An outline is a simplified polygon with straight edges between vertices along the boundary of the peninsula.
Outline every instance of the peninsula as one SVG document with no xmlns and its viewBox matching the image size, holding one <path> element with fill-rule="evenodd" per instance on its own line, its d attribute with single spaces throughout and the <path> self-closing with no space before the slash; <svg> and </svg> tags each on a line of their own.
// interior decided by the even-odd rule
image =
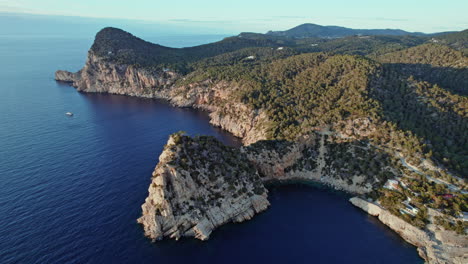
<svg viewBox="0 0 468 264">
<path fill-rule="evenodd" d="M 213 138 L 204 136 L 190 137 L 178 132 L 171 135 L 154 170 L 148 196 L 142 207 L 142 215 L 138 220 L 143 226 L 146 235 L 153 240 L 191 236 L 206 241 L 215 228 L 229 222 L 242 222 L 269 207 L 266 183 L 296 180 L 318 182 L 356 195 L 349 202 L 377 218 L 418 249 L 419 255 L 429 263 L 468 263 L 467 215 L 468 135 L 468 31 L 431 35 L 393 31 L 360 31 L 355 35 L 347 28 L 325 28 L 308 25 L 288 32 L 271 32 L 267 34 L 244 33 L 214 43 L 188 48 L 175 49 L 147 42 L 119 29 L 106 27 L 97 34 L 84 67 L 79 72 L 56 71 L 55 80 L 69 83 L 82 92 L 108 93 L 169 100 L 174 106 L 198 108 L 209 112 L 211 123 L 243 139 L 244 146 L 237 148 L 225 146 Z"/>
</svg>

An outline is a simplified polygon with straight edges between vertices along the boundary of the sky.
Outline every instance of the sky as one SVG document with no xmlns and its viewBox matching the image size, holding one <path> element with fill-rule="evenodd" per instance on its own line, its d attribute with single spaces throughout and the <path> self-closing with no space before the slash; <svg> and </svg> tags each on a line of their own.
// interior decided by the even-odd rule
<svg viewBox="0 0 468 264">
<path fill-rule="evenodd" d="M 303 23 L 312 23 L 324 25 L 335 25 L 356 28 L 399 28 L 404 30 L 430 33 L 435 32 L 468 29 L 468 1 L 464 0 L 333 0 L 238 0 L 232 1 L 210 0 L 73 0 L 0 0 L 0 12 L 68 16 L 137 20 L 143 22 L 191 28 L 202 28 L 218 34 L 232 34 L 247 31 L 264 33 L 269 30 L 284 30 Z"/>
</svg>

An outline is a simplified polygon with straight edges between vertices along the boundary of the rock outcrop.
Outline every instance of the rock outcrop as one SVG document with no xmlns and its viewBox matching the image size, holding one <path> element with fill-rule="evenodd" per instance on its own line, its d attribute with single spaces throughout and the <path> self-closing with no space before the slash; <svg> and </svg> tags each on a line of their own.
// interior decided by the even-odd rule
<svg viewBox="0 0 468 264">
<path fill-rule="evenodd" d="M 77 79 L 78 79 L 78 74 L 76 73 L 72 73 L 67 71 L 58 70 L 55 74 L 55 80 L 72 84 L 72 86 Z"/>
<path fill-rule="evenodd" d="M 248 161 L 244 154 L 237 149 L 224 146 L 214 138 L 208 137 L 198 137 L 193 139 L 179 134 L 175 134 L 170 137 L 164 150 L 159 159 L 159 163 L 153 173 L 153 178 L 149 188 L 149 194 L 145 202 L 142 206 L 143 214 L 137 221 L 143 225 L 146 235 L 155 241 L 167 237 L 178 239 L 185 236 L 195 237 L 202 240 L 206 240 L 215 228 L 229 222 L 241 222 L 249 219 L 269 206 L 267 199 L 267 191 L 264 187 L 256 170 L 250 166 Z"/>
<path fill-rule="evenodd" d="M 357 197 L 354 197 L 349 200 L 355 206 L 360 208 L 369 214 L 377 217 L 381 222 L 400 235 L 403 239 L 417 247 L 418 247 L 418 252 L 428 263 L 447 264 L 459 264 L 468 263 L 468 239 L 462 235 L 458 235 L 454 232 L 441 230 L 434 226 L 429 225 L 427 230 L 424 231 L 408 223 L 376 204 Z"/>
<path fill-rule="evenodd" d="M 366 156 L 358 155 L 352 152 L 353 148 L 358 147 L 353 144 L 348 144 L 338 151 L 334 148 L 337 144 L 329 141 L 329 136 L 325 134 L 316 132 L 312 133 L 298 141 L 294 142 L 286 141 L 260 141 L 251 145 L 242 148 L 247 155 L 249 159 L 257 168 L 264 181 L 284 181 L 297 180 L 318 182 L 329 186 L 335 189 L 345 191 L 356 194 L 366 194 L 385 182 L 380 181 L 373 175 L 369 175 L 365 173 L 357 173 L 349 171 L 343 171 L 342 165 L 338 161 L 343 158 L 366 159 Z M 330 157 L 334 154 L 339 154 L 332 160 Z"/>
<path fill-rule="evenodd" d="M 85 66 L 81 70 L 76 73 L 72 73 L 64 71 L 57 71 L 55 75 L 55 80 L 71 83 L 78 91 L 96 93 L 106 93 L 153 98 L 165 98 L 166 91 L 163 88 L 170 86 L 177 79 L 178 74 L 170 71 L 156 72 L 152 73 L 147 70 L 132 65 L 118 64 L 109 61 L 96 55 L 90 49 Z"/>
</svg>

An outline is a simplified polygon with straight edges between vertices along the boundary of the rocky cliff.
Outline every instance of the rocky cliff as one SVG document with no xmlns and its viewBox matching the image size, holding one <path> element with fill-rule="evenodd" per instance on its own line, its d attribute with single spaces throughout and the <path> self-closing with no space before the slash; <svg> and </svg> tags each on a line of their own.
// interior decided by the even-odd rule
<svg viewBox="0 0 468 264">
<path fill-rule="evenodd" d="M 362 155 L 354 153 L 355 144 L 335 143 L 331 140 L 331 136 L 318 132 L 312 133 L 298 141 L 294 142 L 286 141 L 260 141 L 243 148 L 249 159 L 259 171 L 264 181 L 287 181 L 294 180 L 313 181 L 327 185 L 338 190 L 343 190 L 352 193 L 364 194 L 370 192 L 378 186 L 384 185 L 374 175 L 364 172 L 360 173 L 357 171 L 344 171 L 345 169 L 339 161 L 344 158 L 367 159 Z M 337 152 L 336 146 L 340 146 L 339 152 Z M 334 154 L 336 158 L 331 158 Z"/>
<path fill-rule="evenodd" d="M 193 139 L 179 134 L 175 134 L 170 137 L 166 146 L 159 159 L 159 163 L 153 173 L 153 177 L 149 189 L 149 194 L 142 206 L 143 215 L 137 221 L 143 225 L 146 235 L 155 241 L 167 237 L 178 239 L 184 236 L 195 237 L 202 240 L 206 240 L 215 228 L 229 222 L 241 222 L 249 219 L 269 206 L 267 199 L 267 191 L 264 187 L 256 170 L 249 166 L 246 156 L 237 149 L 224 146 L 218 141 L 210 137 L 198 137 Z"/>
<path fill-rule="evenodd" d="M 232 103 L 231 98 L 232 94 L 237 88 L 233 83 L 220 81 L 215 83 L 209 80 L 185 85 L 176 85 L 176 81 L 182 78 L 179 74 L 170 70 L 158 71 L 151 71 L 134 65 L 118 64 L 95 54 L 90 49 L 85 66 L 79 71 L 75 73 L 60 70 L 55 73 L 55 80 L 72 84 L 79 92 L 118 94 L 139 97 L 164 99 L 179 107 L 189 107 L 202 109 L 209 112 L 212 124 L 230 132 L 236 136 L 242 138 L 246 145 L 266 138 L 265 131 L 259 126 L 267 121 L 266 115 L 260 111 L 254 111 L 244 104 L 240 103 Z"/>
<path fill-rule="evenodd" d="M 109 61 L 96 55 L 90 49 L 85 66 L 80 71 L 73 73 L 62 71 L 57 71 L 55 75 L 56 80 L 70 83 L 80 91 L 85 92 L 106 93 L 154 98 L 162 98 L 166 97 L 166 92 L 164 89 L 172 84 L 177 79 L 178 75 L 174 72 L 169 71 L 151 72 L 133 65 L 119 64 Z"/>
<path fill-rule="evenodd" d="M 379 220 L 401 236 L 404 239 L 408 242 L 416 246 L 420 255 L 429 263 L 446 264 L 453 263 L 460 264 L 468 262 L 468 241 L 466 237 L 467 236 L 459 235 L 452 231 L 445 231 L 440 229 L 435 226 L 431 225 L 424 231 L 415 227 L 392 214 L 375 203 L 369 202 L 357 197 L 350 198 L 350 201 L 355 206 L 360 208 L 369 214 L 378 217 Z"/>
</svg>

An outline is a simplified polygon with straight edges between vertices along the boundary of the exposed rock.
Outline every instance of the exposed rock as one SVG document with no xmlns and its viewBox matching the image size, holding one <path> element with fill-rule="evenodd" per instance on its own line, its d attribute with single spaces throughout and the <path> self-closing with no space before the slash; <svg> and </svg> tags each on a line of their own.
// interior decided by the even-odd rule
<svg viewBox="0 0 468 264">
<path fill-rule="evenodd" d="M 165 72 L 151 73 L 145 69 L 141 69 L 136 66 L 121 64 L 115 64 L 97 56 L 90 49 L 85 66 L 81 70 L 76 73 L 72 73 L 64 71 L 57 71 L 55 75 L 56 80 L 61 81 L 70 82 L 78 91 L 87 92 L 108 93 L 144 97 L 150 97 L 165 98 L 165 93 L 164 88 L 172 84 L 178 75 L 173 72 Z"/>
<path fill-rule="evenodd" d="M 76 73 L 72 73 L 67 71 L 58 70 L 55 74 L 55 80 L 63 82 L 71 83 L 73 84 L 77 79 L 77 75 Z"/>
<path fill-rule="evenodd" d="M 330 144 L 326 144 L 326 135 L 318 133 L 312 133 L 298 142 L 279 141 L 260 141 L 247 147 L 242 148 L 249 158 L 258 169 L 264 181 L 279 181 L 300 180 L 317 182 L 328 185 L 338 190 L 342 190 L 353 193 L 363 194 L 372 191 L 375 184 L 380 185 L 384 183 L 376 182 L 375 177 L 354 173 L 350 175 L 342 176 L 339 171 L 339 165 L 329 161 L 328 157 L 332 151 Z"/>
<path fill-rule="evenodd" d="M 226 147 L 211 137 L 199 137 L 194 139 L 174 133 L 170 138 L 164 150 L 159 159 L 160 161 L 153 173 L 153 179 L 149 189 L 149 195 L 142 206 L 143 214 L 138 220 L 144 227 L 146 235 L 155 241 L 167 237 L 178 239 L 184 236 L 192 236 L 205 241 L 215 228 L 229 222 L 240 222 L 250 219 L 256 214 L 266 209 L 269 205 L 267 199 L 267 191 L 261 182 L 257 171 L 250 166 L 244 154 L 237 149 Z"/>
<path fill-rule="evenodd" d="M 357 197 L 354 197 L 349 200 L 352 204 L 360 208 L 369 214 L 377 217 L 383 223 L 396 232 L 404 239 L 408 242 L 418 247 L 418 252 L 428 263 L 447 264 L 459 264 L 468 263 L 468 240 L 466 236 L 454 234 L 454 232 L 437 230 L 430 227 L 426 230 L 422 230 L 408 223 L 376 204 L 369 202 Z"/>
<path fill-rule="evenodd" d="M 260 112 L 250 110 L 246 105 L 229 103 L 231 94 L 236 88 L 227 82 L 220 82 L 214 83 L 209 80 L 184 86 L 178 86 L 174 83 L 181 77 L 178 73 L 170 71 L 152 72 L 134 65 L 116 64 L 96 55 L 90 49 L 85 66 L 79 71 L 75 73 L 60 70 L 55 73 L 55 80 L 70 83 L 79 91 L 94 93 L 107 93 L 140 97 L 164 99 L 179 107 L 186 107 L 199 108 L 210 112 L 211 124 L 220 127 L 243 139 L 246 145 L 266 138 L 266 132 L 258 126 L 266 122 L 266 115 Z"/>
</svg>

